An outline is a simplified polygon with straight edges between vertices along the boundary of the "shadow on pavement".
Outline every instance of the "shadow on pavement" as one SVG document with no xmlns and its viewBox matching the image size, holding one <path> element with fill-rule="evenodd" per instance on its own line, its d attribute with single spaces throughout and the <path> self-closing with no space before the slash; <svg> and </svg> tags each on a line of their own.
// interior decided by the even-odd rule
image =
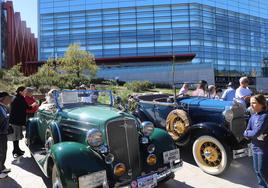
<svg viewBox="0 0 268 188">
<path fill-rule="evenodd" d="M 216 177 L 221 178 L 234 183 L 250 187 L 257 187 L 257 179 L 255 174 L 253 170 L 252 162 L 252 158 L 246 157 L 238 159 L 232 160 L 231 164 L 228 170 L 223 174 L 219 176 Z M 180 148 L 182 160 L 186 162 L 191 164 L 195 166 L 197 166 L 197 165 L 194 160 L 192 153 L 192 148 L 189 146 L 184 147 Z"/>
<path fill-rule="evenodd" d="M 164 183 L 161 183 L 156 187 L 161 188 L 171 187 L 184 188 L 194 188 L 191 186 L 186 184 L 186 183 L 178 181 L 174 179 L 170 180 Z"/>
<path fill-rule="evenodd" d="M 0 179 L 0 187 L 2 188 L 6 187 L 7 184 L 8 186 L 8 188 L 22 188 L 15 180 L 10 177 L 8 177 L 4 179 Z"/>
<path fill-rule="evenodd" d="M 52 187 L 50 179 L 46 177 L 45 176 L 42 172 L 34 159 L 29 157 L 22 157 L 18 160 L 14 160 L 13 159 L 12 164 L 17 166 L 31 173 L 41 177 L 47 188 L 48 187 Z"/>
</svg>

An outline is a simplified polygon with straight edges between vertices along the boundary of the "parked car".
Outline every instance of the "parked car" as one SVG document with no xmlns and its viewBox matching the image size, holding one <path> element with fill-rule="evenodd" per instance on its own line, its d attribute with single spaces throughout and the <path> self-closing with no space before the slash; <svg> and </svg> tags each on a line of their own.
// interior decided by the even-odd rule
<svg viewBox="0 0 268 188">
<path fill-rule="evenodd" d="M 113 97 L 110 91 L 64 91 L 54 91 L 54 102 L 52 106 L 41 108 L 33 118 L 29 120 L 27 128 L 28 137 L 27 142 L 32 155 L 46 176 L 51 178 L 53 188 L 57 187 L 72 188 L 77 187 L 81 188 L 96 187 L 118 187 L 128 185 L 132 187 L 154 187 L 161 181 L 165 181 L 174 177 L 174 171 L 178 169 L 182 166 L 182 162 L 179 151 L 168 133 L 155 127 L 150 121 L 140 122 L 133 116 L 127 113 L 121 111 L 113 107 Z M 94 100 L 90 100 L 92 92 L 95 95 Z M 84 97 L 89 97 L 86 101 Z"/>
<path fill-rule="evenodd" d="M 223 173 L 229 166 L 232 160 L 241 157 L 251 155 L 248 142 L 243 138 L 243 133 L 246 128 L 246 124 L 247 118 L 244 107 L 233 101 L 225 101 L 210 99 L 203 97 L 180 96 L 165 94 L 144 94 L 140 95 L 136 95 L 134 98 L 137 103 L 136 105 L 136 109 L 133 114 L 142 121 L 151 121 L 157 127 L 167 131 L 172 137 L 178 146 L 184 146 L 188 144 L 192 144 L 192 151 L 194 159 L 198 166 L 205 172 L 212 175 L 218 175 Z"/>
</svg>

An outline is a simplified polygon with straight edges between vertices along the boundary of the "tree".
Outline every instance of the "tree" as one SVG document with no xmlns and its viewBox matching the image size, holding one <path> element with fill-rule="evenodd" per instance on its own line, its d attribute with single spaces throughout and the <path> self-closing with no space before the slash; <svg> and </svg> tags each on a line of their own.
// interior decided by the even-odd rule
<svg viewBox="0 0 268 188">
<path fill-rule="evenodd" d="M 61 68 L 65 71 L 70 74 L 76 74 L 76 75 L 79 79 L 80 77 L 83 73 L 89 72 L 89 76 L 90 78 L 95 77 L 97 71 L 97 67 L 96 65 L 94 56 L 88 52 L 84 50 L 81 50 L 79 45 L 75 44 L 71 44 L 68 48 L 69 49 L 65 52 L 64 57 L 59 60 L 60 62 Z"/>
<path fill-rule="evenodd" d="M 21 71 L 22 63 L 21 63 L 14 65 L 11 69 L 7 70 L 3 76 L 3 79 L 12 84 L 22 84 L 24 82 L 26 78 Z"/>
<path fill-rule="evenodd" d="M 50 60 L 48 60 L 47 63 L 46 63 L 39 68 L 37 73 L 28 77 L 27 82 L 26 80 L 26 85 L 33 86 L 34 86 L 37 88 L 49 86 L 52 86 L 57 85 L 59 79 L 59 75 L 57 71 L 54 68 L 53 62 L 52 64 Z"/>
</svg>

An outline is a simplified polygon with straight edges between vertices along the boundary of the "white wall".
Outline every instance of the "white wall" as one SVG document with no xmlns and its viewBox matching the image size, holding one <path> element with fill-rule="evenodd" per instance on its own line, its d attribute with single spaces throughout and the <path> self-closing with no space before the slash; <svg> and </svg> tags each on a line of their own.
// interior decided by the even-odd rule
<svg viewBox="0 0 268 188">
<path fill-rule="evenodd" d="M 146 80 L 156 83 L 167 83 L 172 84 L 173 82 L 172 64 L 166 64 L 164 65 L 146 66 L 126 67 L 100 68 L 97 74 L 97 77 L 107 79 L 115 79 L 117 76 L 121 81 L 125 81 Z M 206 80 L 210 84 L 215 84 L 214 70 L 211 65 L 191 64 L 182 64 L 184 65 L 177 64 L 175 67 L 175 82 L 186 82 L 195 83 L 201 80 Z"/>
</svg>

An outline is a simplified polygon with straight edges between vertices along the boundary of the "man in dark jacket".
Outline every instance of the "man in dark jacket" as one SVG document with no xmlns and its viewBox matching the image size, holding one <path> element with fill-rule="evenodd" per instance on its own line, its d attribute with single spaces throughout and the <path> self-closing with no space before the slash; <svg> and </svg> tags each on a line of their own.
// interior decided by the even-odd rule
<svg viewBox="0 0 268 188">
<path fill-rule="evenodd" d="M 30 107 L 27 103 L 24 97 L 25 95 L 25 87 L 22 86 L 17 89 L 15 98 L 11 104 L 10 119 L 9 121 L 12 126 L 15 132 L 8 137 L 10 141 L 13 141 L 13 144 L 14 148 L 12 153 L 13 153 L 14 158 L 18 157 L 24 154 L 24 150 L 23 152 L 19 147 L 19 139 L 20 141 L 23 137 L 22 131 L 22 127 L 26 125 L 26 111 L 27 109 L 31 109 L 37 105 L 39 104 L 35 103 L 33 103 Z"/>
<path fill-rule="evenodd" d="M 12 97 L 6 92 L 4 92 L 0 91 L 0 179 L 7 177 L 7 173 L 11 172 L 10 171 L 10 169 L 7 169 L 4 164 L 6 159 L 7 145 L 7 138 L 9 122 L 8 117 L 9 116 L 7 106 L 11 103 Z"/>
</svg>

